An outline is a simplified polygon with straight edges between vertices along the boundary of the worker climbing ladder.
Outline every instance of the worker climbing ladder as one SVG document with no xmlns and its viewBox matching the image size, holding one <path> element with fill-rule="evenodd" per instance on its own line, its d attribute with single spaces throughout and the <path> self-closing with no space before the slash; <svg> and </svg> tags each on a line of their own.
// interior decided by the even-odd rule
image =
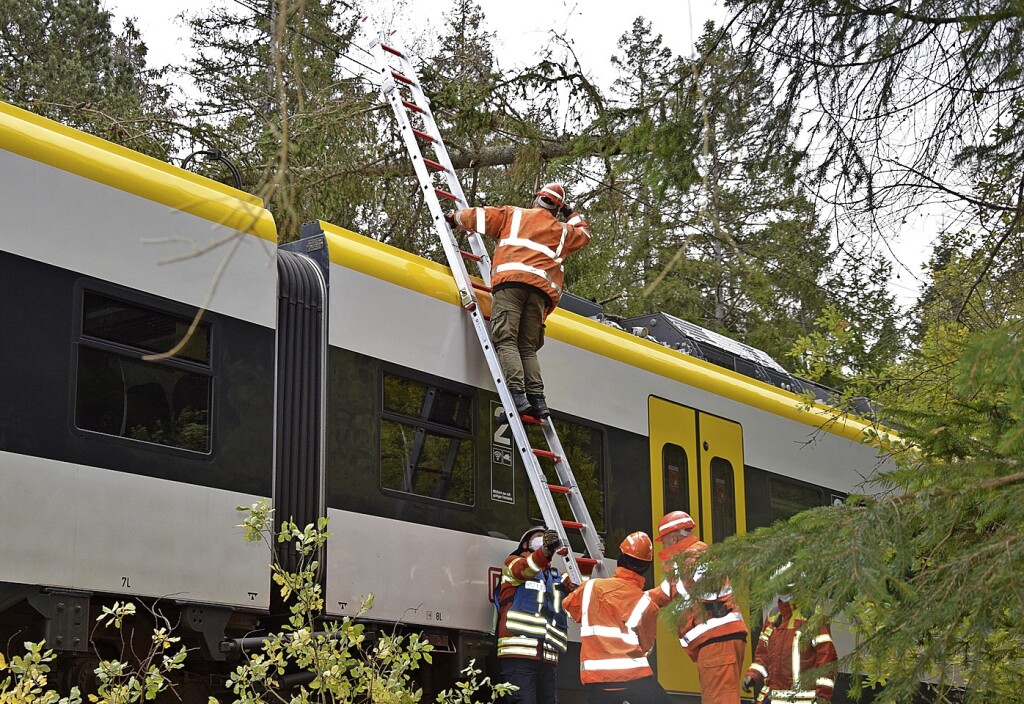
<svg viewBox="0 0 1024 704">
<path fill-rule="evenodd" d="M 451 200 L 457 209 L 467 208 L 468 204 L 408 54 L 402 49 L 382 39 L 374 43 L 373 50 L 377 61 L 381 91 L 395 113 L 403 140 L 407 148 L 435 229 L 440 238 L 458 289 L 461 304 L 470 316 L 520 455 L 547 526 L 557 531 L 562 541 L 566 571 L 574 583 L 582 584 L 583 575 L 600 566 L 603 556 L 599 537 L 559 439 L 551 418 L 541 419 L 518 415 L 490 338 L 486 317 L 479 306 L 476 291 L 490 292 L 490 261 L 481 233 L 468 231 L 469 251 L 463 250 L 445 219 L 439 199 Z M 539 425 L 549 449 L 535 449 L 531 447 L 524 423 Z M 577 557 L 571 549 L 566 529 L 579 530 L 590 558 Z M 557 493 L 565 496 L 573 514 L 571 521 L 560 517 L 553 495 Z M 559 484 L 549 483 L 540 460 L 553 462 Z M 476 262 L 481 283 L 470 278 L 465 260 Z M 434 159 L 424 156 L 422 144 L 433 149 Z M 445 179 L 440 188 L 435 181 L 440 175 Z M 421 127 L 412 126 L 415 119 Z"/>
</svg>

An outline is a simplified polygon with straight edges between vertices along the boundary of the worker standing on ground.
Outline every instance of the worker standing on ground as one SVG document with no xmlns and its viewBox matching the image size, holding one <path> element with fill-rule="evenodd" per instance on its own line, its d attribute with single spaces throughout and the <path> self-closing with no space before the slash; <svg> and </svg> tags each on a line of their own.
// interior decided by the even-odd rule
<svg viewBox="0 0 1024 704">
<path fill-rule="evenodd" d="M 645 532 L 633 532 L 621 542 L 617 568 L 611 578 L 591 579 L 565 599 L 565 609 L 580 625 L 581 640 L 580 675 L 588 704 L 668 704 L 668 696 L 654 676 L 646 656 L 655 644 L 659 607 L 644 590 L 644 575 L 652 566 L 653 550 L 651 539 Z"/>
<path fill-rule="evenodd" d="M 544 319 L 558 304 L 564 285 L 563 262 L 567 256 L 587 245 L 590 239 L 589 227 L 583 218 L 566 204 L 564 186 L 550 182 L 537 191 L 531 209 L 509 206 L 466 208 L 446 217 L 450 227 L 471 230 L 498 240 L 492 262 L 491 282 L 493 295 L 490 324 L 491 336 L 506 383 L 518 412 L 544 418 L 549 416 L 537 353 L 544 341 Z"/>
<path fill-rule="evenodd" d="M 779 594 L 776 606 L 763 623 L 753 661 L 743 680 L 743 689 L 754 694 L 758 703 L 768 698 L 773 702 L 800 702 L 806 704 L 828 704 L 831 700 L 834 687 L 835 665 L 838 659 L 828 624 L 823 625 L 813 634 L 806 631 L 804 627 L 806 620 L 792 604 L 790 594 Z M 813 688 L 805 673 L 813 670 L 817 670 Z"/>
<path fill-rule="evenodd" d="M 679 641 L 697 666 L 702 704 L 740 704 L 740 681 L 747 635 L 747 627 L 733 597 L 728 580 L 720 590 L 710 593 L 702 593 L 697 583 L 702 573 L 698 570 L 691 579 L 684 581 L 676 577 L 678 562 L 692 567 L 693 563 L 707 549 L 707 545 L 692 534 L 696 522 L 684 511 L 674 511 L 665 515 L 659 523 L 658 538 L 665 547 L 658 554 L 667 575 L 661 586 L 649 592 L 660 607 L 678 595 L 691 604 L 684 612 L 679 624 Z"/>
<path fill-rule="evenodd" d="M 538 525 L 524 533 L 517 548 L 505 561 L 500 582 L 493 598 L 498 611 L 497 650 L 502 679 L 520 688 L 506 697 L 506 704 L 555 704 L 557 699 L 557 667 L 559 656 L 567 649 L 567 619 L 562 606 L 563 596 L 575 586 L 550 565 L 551 558 L 562 543 L 556 531 Z"/>
</svg>

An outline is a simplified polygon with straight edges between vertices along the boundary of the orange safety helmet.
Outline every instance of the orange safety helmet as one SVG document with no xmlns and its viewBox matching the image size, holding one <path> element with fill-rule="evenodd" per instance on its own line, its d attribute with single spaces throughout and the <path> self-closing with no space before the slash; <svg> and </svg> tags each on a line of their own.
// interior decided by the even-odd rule
<svg viewBox="0 0 1024 704">
<path fill-rule="evenodd" d="M 563 206 L 565 199 L 565 190 L 561 183 L 552 182 L 544 185 L 536 192 L 535 196 L 554 205 L 548 209 L 554 210 Z"/>
<path fill-rule="evenodd" d="M 648 562 L 653 560 L 653 545 L 649 536 L 641 530 L 628 535 L 620 545 L 620 552 L 631 557 Z"/>
<path fill-rule="evenodd" d="M 671 511 L 663 517 L 659 523 L 658 528 L 658 541 L 662 541 L 666 535 L 679 530 L 690 529 L 695 528 L 695 523 L 689 514 L 683 511 Z"/>
</svg>

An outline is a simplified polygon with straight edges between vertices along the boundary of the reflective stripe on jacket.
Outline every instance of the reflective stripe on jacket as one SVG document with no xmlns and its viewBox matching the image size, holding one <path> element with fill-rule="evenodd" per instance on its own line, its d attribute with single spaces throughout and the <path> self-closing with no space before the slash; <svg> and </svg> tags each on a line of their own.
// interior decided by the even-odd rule
<svg viewBox="0 0 1024 704">
<path fill-rule="evenodd" d="M 629 681 L 654 675 L 646 656 L 654 644 L 656 635 L 658 606 L 643 590 L 644 577 L 619 566 L 611 578 L 591 579 L 565 599 L 565 610 L 581 625 L 580 679 L 585 684 Z"/>
<path fill-rule="evenodd" d="M 469 208 L 455 213 L 458 226 L 498 240 L 492 263 L 492 287 L 504 283 L 525 283 L 544 291 L 551 301 L 550 310 L 557 306 L 564 286 L 563 260 L 570 254 L 587 245 L 590 239 L 589 227 L 579 214 L 573 213 L 565 223 L 560 222 L 550 211 L 542 208 L 523 209 L 510 206 Z"/>
<path fill-rule="evenodd" d="M 659 588 L 650 590 L 651 596 L 662 606 L 677 594 L 694 603 L 685 611 L 678 625 L 679 642 L 695 663 L 700 647 L 709 641 L 742 634 L 745 640 L 747 633 L 747 628 L 728 581 L 718 591 L 702 592 L 697 588 L 704 571 L 698 569 L 691 578 L 685 582 L 668 576 Z M 675 574 L 674 560 L 681 558 L 688 561 L 698 558 L 707 548 L 706 544 L 691 535 L 683 539 L 671 547 L 661 551 L 658 556 L 662 561 L 667 575 Z"/>
<path fill-rule="evenodd" d="M 562 603 L 566 589 L 565 578 L 560 578 L 558 570 L 551 568 L 548 558 L 539 550 L 518 555 L 509 555 L 503 568 L 496 604 L 499 612 L 497 631 L 499 657 L 514 657 L 544 660 L 555 664 L 567 647 L 567 619 Z"/>
<path fill-rule="evenodd" d="M 831 700 L 834 687 L 834 664 L 838 659 L 829 628 L 826 624 L 814 636 L 803 631 L 805 620 L 799 613 L 793 610 L 790 603 L 778 601 L 778 611 L 771 614 L 764 622 L 756 649 L 753 662 L 747 672 L 759 685 L 766 684 L 771 690 L 771 701 L 813 702 L 817 698 Z M 810 689 L 811 682 L 804 673 L 824 667 L 817 673 L 813 682 L 814 688 Z"/>
</svg>

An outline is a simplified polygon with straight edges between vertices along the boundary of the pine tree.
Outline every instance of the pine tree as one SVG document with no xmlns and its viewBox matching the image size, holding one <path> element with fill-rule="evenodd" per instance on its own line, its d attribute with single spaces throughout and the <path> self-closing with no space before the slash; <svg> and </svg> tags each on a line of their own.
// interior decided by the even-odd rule
<svg viewBox="0 0 1024 704">
<path fill-rule="evenodd" d="M 170 91 L 163 81 L 166 70 L 146 68 L 147 47 L 130 19 L 121 34 L 116 34 L 111 25 L 111 13 L 101 8 L 99 0 L 0 0 L 0 98 L 44 116 L 164 160 L 171 150 L 176 136 L 186 131 L 176 120 L 176 113 L 170 104 Z"/>
<path fill-rule="evenodd" d="M 282 239 L 294 239 L 303 220 L 318 217 L 373 232 L 376 223 L 372 217 L 359 221 L 365 205 L 374 201 L 362 179 L 361 166 L 380 157 L 375 136 L 379 125 L 367 109 L 375 95 L 363 77 L 358 76 L 348 55 L 356 53 L 351 41 L 359 17 L 341 0 L 255 0 L 226 7 L 215 7 L 189 17 L 194 55 L 187 69 L 203 96 L 195 104 L 194 117 L 206 124 L 192 148 L 219 148 L 239 166 L 245 190 L 262 194 L 275 215 Z"/>
</svg>

